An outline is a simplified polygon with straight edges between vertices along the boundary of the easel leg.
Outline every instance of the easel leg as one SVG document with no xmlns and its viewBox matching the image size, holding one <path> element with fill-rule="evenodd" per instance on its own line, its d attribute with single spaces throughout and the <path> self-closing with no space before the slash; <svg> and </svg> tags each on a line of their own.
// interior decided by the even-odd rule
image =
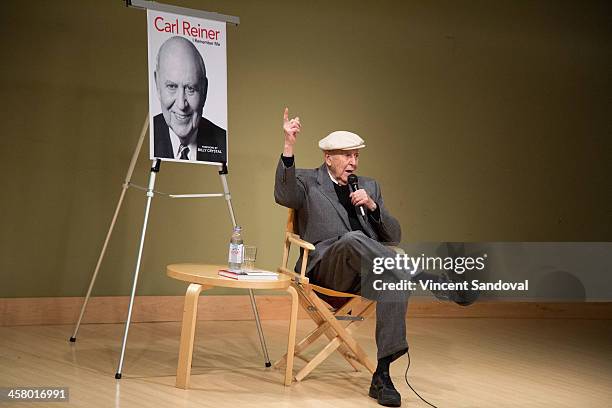
<svg viewBox="0 0 612 408">
<path fill-rule="evenodd" d="M 224 195 L 228 208 L 233 227 L 234 225 L 234 228 L 237 224 L 233 208 L 231 201 L 231 194 L 230 194 L 226 176 L 228 172 L 227 168 L 225 164 L 220 167 L 219 173 L 222 185 L 224 191 Z"/>
<path fill-rule="evenodd" d="M 133 306 L 142 256 L 151 203 L 154 193 L 154 188 L 156 176 L 162 160 L 156 159 L 153 163 L 151 170 L 150 175 L 147 193 L 147 198 L 144 218 L 138 253 L 135 269 L 127 317 L 123 339 L 119 364 L 115 378 L 120 379 L 121 377 L 123 362 L 127 340 Z"/>
<path fill-rule="evenodd" d="M 259 338 L 264 355 L 265 361 L 265 367 L 270 367 L 271 365 L 263 332 L 254 295 L 253 290 L 249 288 L 249 294 L 254 315 Z"/>
<path fill-rule="evenodd" d="M 94 285 L 96 278 L 107 248 L 108 243 L 112 234 L 123 200 L 131 179 L 131 177 L 149 125 L 149 115 L 147 114 L 134 152 L 122 187 L 122 191 L 113 217 L 108 231 L 100 254 L 92 277 L 82 306 L 80 312 L 79 317 L 70 340 L 71 342 L 75 342 L 80 325 Z"/>
<path fill-rule="evenodd" d="M 253 291 L 249 289 L 249 294 L 253 311 L 255 317 L 256 325 L 261 345 L 265 360 L 265 366 L 270 368 L 271 364 L 265 342 L 265 338 L 261 324 L 254 296 Z M 219 173 L 224 192 L 225 199 L 227 204 L 233 226 L 235 227 L 237 224 L 231 201 L 231 196 L 226 178 L 227 172 L 228 174 L 227 167 L 224 163 L 220 168 Z"/>
</svg>

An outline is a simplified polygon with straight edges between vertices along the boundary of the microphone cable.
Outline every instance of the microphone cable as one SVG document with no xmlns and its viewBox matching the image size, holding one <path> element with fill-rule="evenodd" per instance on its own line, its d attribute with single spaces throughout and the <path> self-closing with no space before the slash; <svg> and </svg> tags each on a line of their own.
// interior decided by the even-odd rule
<svg viewBox="0 0 612 408">
<path fill-rule="evenodd" d="M 408 372 L 410 365 L 411 361 L 409 353 L 409 351 L 407 351 L 408 363 L 405 373 L 405 381 L 408 386 L 414 393 L 414 394 L 424 402 L 430 406 L 434 408 L 439 408 L 434 405 L 428 401 L 423 398 L 411 385 L 408 380 Z"/>
</svg>

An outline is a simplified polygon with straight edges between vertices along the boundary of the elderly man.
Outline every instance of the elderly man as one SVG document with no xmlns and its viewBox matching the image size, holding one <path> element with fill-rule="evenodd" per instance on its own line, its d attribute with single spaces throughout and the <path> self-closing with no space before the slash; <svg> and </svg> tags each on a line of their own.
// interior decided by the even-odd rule
<svg viewBox="0 0 612 408">
<path fill-rule="evenodd" d="M 392 362 L 407 352 L 408 346 L 406 339 L 406 314 L 409 291 L 384 291 L 376 293 L 371 290 L 372 266 L 375 257 L 394 257 L 396 253 L 387 245 L 398 244 L 402 235 L 399 223 L 385 208 L 380 187 L 374 179 L 359 177 L 359 189 L 352 191 L 348 187 L 349 176 L 357 171 L 359 160 L 359 150 L 365 147 L 364 141 L 356 134 L 344 131 L 334 132 L 318 142 L 323 152 L 324 163 L 318 169 L 295 169 L 294 147 L 301 125 L 299 117 L 289 120 L 287 108 L 284 114 L 284 149 L 277 167 L 275 181 L 275 198 L 277 203 L 296 210 L 300 233 L 303 238 L 315 245 L 315 250 L 309 254 L 307 273 L 313 283 L 336 290 L 360 294 L 377 301 L 376 316 L 377 369 L 372 378 L 369 395 L 385 406 L 401 406 L 401 398 L 390 378 L 389 367 Z M 461 297 L 459 293 L 433 293 L 441 298 L 450 299 L 465 305 L 474 300 Z M 437 276 L 422 271 L 418 279 L 432 279 L 439 281 L 450 278 Z M 392 281 L 400 280 L 402 271 L 396 271 L 386 277 Z"/>
<path fill-rule="evenodd" d="M 196 161 L 227 162 L 226 131 L 201 116 L 207 95 L 208 83 L 204 62 L 202 57 L 192 42 L 182 37 L 175 36 L 165 41 L 158 52 L 155 74 L 155 82 L 162 113 L 154 117 L 154 157 Z"/>
</svg>

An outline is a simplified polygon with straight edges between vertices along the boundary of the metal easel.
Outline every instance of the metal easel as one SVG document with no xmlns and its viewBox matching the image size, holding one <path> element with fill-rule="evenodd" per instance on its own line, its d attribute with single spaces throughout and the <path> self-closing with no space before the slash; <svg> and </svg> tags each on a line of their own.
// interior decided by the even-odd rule
<svg viewBox="0 0 612 408">
<path fill-rule="evenodd" d="M 153 160 L 147 189 L 130 182 L 136 162 L 149 126 L 149 115 L 147 115 L 123 184 L 121 194 L 102 248 L 81 309 L 79 317 L 69 342 L 76 342 L 77 334 L 96 279 L 109 242 L 128 187 L 132 187 L 146 191 L 146 201 L 144 218 L 134 273 L 127 318 L 125 325 L 120 358 L 115 378 L 120 379 L 122 375 L 123 364 L 136 289 L 139 275 L 146 232 L 152 199 L 156 193 L 173 198 L 200 198 L 221 197 L 225 198 L 233 227 L 237 225 L 226 177 L 228 173 L 226 164 L 222 163 L 219 167 L 219 173 L 224 193 L 200 194 L 186 194 L 180 195 L 160 193 L 154 190 L 156 176 L 160 169 L 161 159 Z M 249 288 L 249 293 L 251 304 L 254 314 L 258 333 L 264 355 L 266 368 L 271 366 L 253 291 Z"/>
</svg>

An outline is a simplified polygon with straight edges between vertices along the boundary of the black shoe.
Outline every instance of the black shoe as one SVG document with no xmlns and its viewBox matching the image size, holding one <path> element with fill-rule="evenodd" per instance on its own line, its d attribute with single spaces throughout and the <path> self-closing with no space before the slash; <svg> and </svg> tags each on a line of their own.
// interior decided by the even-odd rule
<svg viewBox="0 0 612 408">
<path fill-rule="evenodd" d="M 373 375 L 371 385 L 369 391 L 369 396 L 376 399 L 379 404 L 388 407 L 401 407 L 401 396 L 392 383 L 389 372 L 375 372 Z"/>
<path fill-rule="evenodd" d="M 447 295 L 448 299 L 453 301 L 461 306 L 468 306 L 472 304 L 477 300 L 480 295 L 480 290 L 466 289 L 468 290 L 460 290 L 448 291 L 449 293 Z M 468 282 L 467 284 L 468 288 L 471 284 L 471 279 L 469 282 L 467 279 L 466 273 L 460 274 L 453 272 L 455 271 L 446 272 L 446 271 L 442 273 L 442 281 L 457 283 L 461 283 Z"/>
</svg>

